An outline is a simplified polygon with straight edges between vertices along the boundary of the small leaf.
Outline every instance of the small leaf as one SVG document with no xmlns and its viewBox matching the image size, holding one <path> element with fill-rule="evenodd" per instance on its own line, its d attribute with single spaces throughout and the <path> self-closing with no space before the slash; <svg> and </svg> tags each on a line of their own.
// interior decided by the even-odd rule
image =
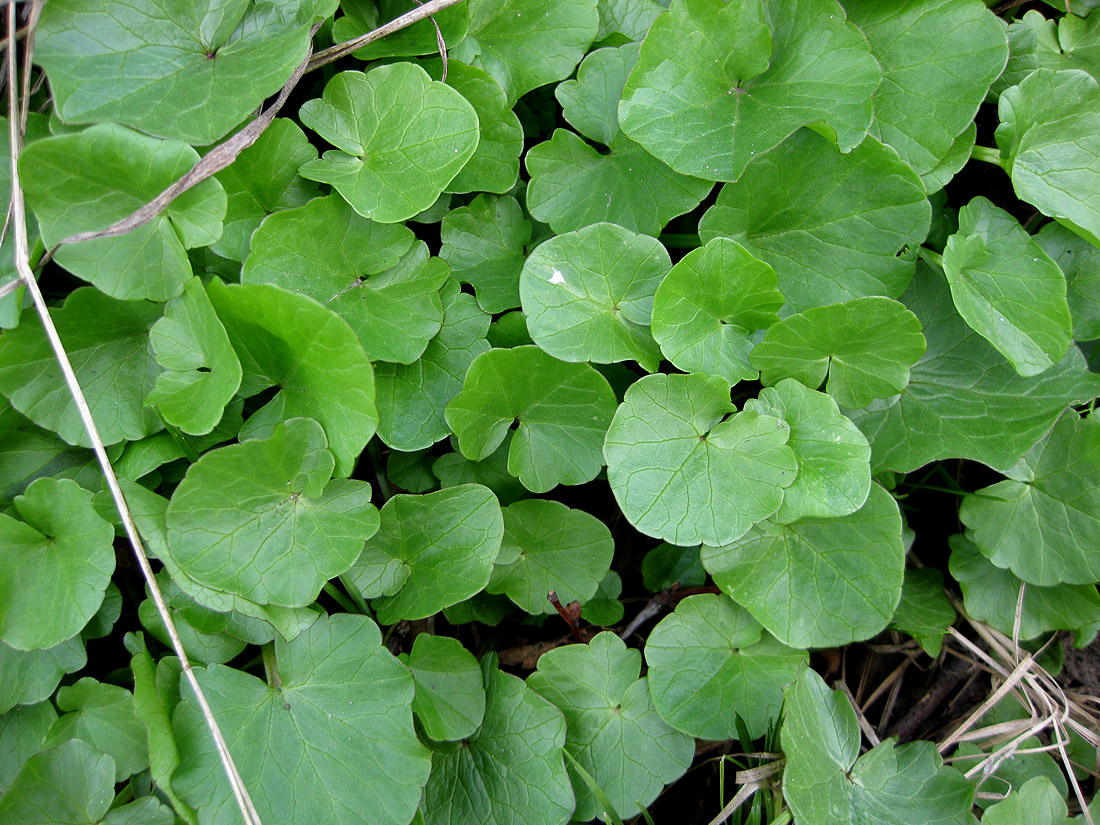
<svg viewBox="0 0 1100 825">
<path fill-rule="evenodd" d="M 478 145 L 478 117 L 473 107 L 455 90 L 430 78 L 422 68 L 412 63 L 403 62 L 375 67 L 367 73 L 346 71 L 328 81 L 321 99 L 308 100 L 298 113 L 303 123 L 337 148 L 298 168 L 301 176 L 332 185 L 360 215 L 385 224 L 406 220 L 430 207 L 473 155 Z"/>
<path fill-rule="evenodd" d="M 919 245 L 928 233 L 931 212 L 923 185 L 915 173 L 899 159 L 894 151 L 870 137 L 845 156 L 831 142 L 806 128 L 750 162 L 738 182 L 723 186 L 714 205 L 704 215 L 699 224 L 700 238 L 705 242 L 719 235 L 731 238 L 774 267 L 789 309 L 795 311 L 870 295 L 899 296 L 905 289 L 914 272 L 912 260 L 898 255 L 902 249 Z"/>
<path fill-rule="evenodd" d="M 489 456 L 479 461 L 468 460 L 461 453 L 456 451 L 447 453 L 437 458 L 432 465 L 432 471 L 443 488 L 447 488 L 469 483 L 481 484 L 492 490 L 502 505 L 505 506 L 528 495 L 528 491 L 517 478 L 507 470 L 513 432 L 509 431 L 501 445 Z M 453 447 L 457 442 L 453 435 L 450 442 Z"/>
<path fill-rule="evenodd" d="M 550 239 L 537 247 L 526 259 L 520 278 L 520 295 L 533 341 L 553 357 L 568 361 L 593 361 L 601 364 L 634 359 L 648 372 L 655 372 L 659 361 L 658 349 L 649 331 L 654 293 L 672 265 L 667 252 L 657 240 L 609 223 L 600 223 Z"/>
<path fill-rule="evenodd" d="M 633 816 L 641 806 L 649 806 L 666 784 L 680 777 L 691 762 L 693 747 L 691 738 L 669 727 L 656 712 L 644 677 L 640 679 L 641 653 L 629 648 L 613 633 L 603 632 L 594 637 L 588 645 L 569 645 L 551 650 L 539 659 L 538 670 L 529 676 L 526 684 L 561 710 L 567 724 L 565 748 L 595 780 L 609 798 L 620 816 Z M 574 819 L 582 822 L 602 813 L 592 792 L 574 770 L 569 770 L 577 803 Z"/>
<path fill-rule="evenodd" d="M 384 57 L 425 55 L 437 52 L 439 48 L 434 21 L 438 26 L 445 42 L 452 45 L 460 42 L 466 34 L 468 23 L 466 3 L 461 3 L 436 11 L 430 20 L 423 20 L 393 32 L 366 45 L 354 52 L 355 58 L 366 61 Z M 333 42 L 340 43 L 357 38 L 416 8 L 414 0 L 342 0 L 339 7 L 343 13 L 333 23 Z"/>
<path fill-rule="evenodd" d="M 385 597 L 375 601 L 374 606 L 381 624 L 392 624 L 399 620 L 424 618 L 476 594 L 488 583 L 493 563 L 499 551 L 504 528 L 499 503 L 491 491 L 480 485 L 468 484 L 418 496 L 400 495 L 392 497 L 382 509 L 380 527 L 349 574 L 353 582 L 365 593 L 374 580 L 382 579 Z"/>
<path fill-rule="evenodd" d="M 916 569 L 906 569 L 901 598 L 890 626 L 914 637 L 928 655 L 934 658 L 940 654 L 943 637 L 956 619 L 956 613 L 944 590 L 942 572 L 932 568 Z"/>
<path fill-rule="evenodd" d="M 6 793 L 22 765 L 31 757 L 43 750 L 42 743 L 52 724 L 57 718 L 57 713 L 50 701 L 15 708 L 8 712 L 0 715 L 0 789 L 0 795 Z"/>
<path fill-rule="evenodd" d="M 623 618 L 625 610 L 623 603 L 620 599 L 622 592 L 622 579 L 615 571 L 609 570 L 600 583 L 595 594 L 582 608 L 582 618 L 594 626 L 609 627 L 619 624 Z"/>
<path fill-rule="evenodd" d="M 1015 789 L 1002 801 L 987 808 L 981 820 L 988 825 L 1013 825 L 1024 822 L 1034 825 L 1066 825 L 1068 812 L 1063 793 L 1058 790 L 1047 776 L 1034 776 Z"/>
<path fill-rule="evenodd" d="M 1066 297 L 1066 281 L 1059 267 L 1011 216 L 982 197 L 977 197 L 959 210 L 959 231 L 948 239 L 943 255 L 943 267 L 951 288 L 952 297 L 961 317 L 1008 359 L 1020 375 L 1029 376 L 1043 372 L 1064 357 L 1071 341 L 1072 323 Z"/>
<path fill-rule="evenodd" d="M 596 39 L 597 44 L 616 35 L 637 41 L 644 38 L 652 23 L 664 10 L 663 6 L 653 0 L 604 0 L 598 3 L 599 17 L 599 27 Z"/>
<path fill-rule="evenodd" d="M 754 342 L 751 334 L 778 321 L 778 311 L 784 302 L 774 270 L 735 241 L 717 236 L 682 258 L 661 282 L 654 297 L 652 332 L 665 357 L 680 369 L 689 372 L 702 372 L 722 377 L 732 386 L 743 380 L 753 380 L 759 375 L 748 361 Z"/>
<path fill-rule="evenodd" d="M 429 738 L 437 741 L 465 739 L 475 733 L 482 724 L 486 709 L 486 689 L 483 683 L 482 671 L 476 659 L 456 639 L 422 633 L 414 641 L 407 663 L 417 686 L 412 708 Z"/>
<path fill-rule="evenodd" d="M 34 704 L 48 699 L 53 693 L 64 674 L 80 670 L 88 663 L 83 638 L 75 636 L 54 647 L 43 650 L 21 651 L 0 642 L 0 712 L 6 713 L 15 706 Z"/>
<path fill-rule="evenodd" d="M 4 546 L 4 553 L 0 555 L 0 640 L 20 650 L 40 650 L 52 648 L 79 633 L 98 610 L 115 567 L 112 526 L 97 515 L 91 503 L 91 494 L 72 481 L 42 477 L 29 485 L 24 495 L 15 498 L 14 507 L 22 521 L 0 513 L 0 541 Z"/>
<path fill-rule="evenodd" d="M 642 561 L 641 570 L 644 585 L 649 592 L 657 593 L 678 583 L 681 587 L 696 587 L 705 584 L 707 574 L 701 563 L 699 546 L 681 547 L 662 542 L 646 554 Z"/>
<path fill-rule="evenodd" d="M 643 43 L 640 58 L 625 87 L 618 114 L 624 133 L 681 173 L 710 180 L 736 181 L 754 156 L 770 150 L 803 125 L 824 120 L 833 131 L 841 151 L 850 151 L 862 141 L 872 121 L 871 96 L 883 76 L 861 32 L 845 20 L 844 9 L 834 0 L 795 0 L 787 2 L 740 0 L 727 4 L 718 0 L 677 0 L 653 23 Z"/>
<path fill-rule="evenodd" d="M 270 438 L 223 447 L 205 454 L 190 469 L 175 491 L 167 511 L 167 535 L 172 555 L 189 577 L 210 588 L 236 594 L 254 602 L 302 608 L 315 600 L 325 581 L 349 570 L 366 540 L 377 530 L 378 514 L 370 502 L 370 486 L 364 482 L 340 479 L 329 482 L 335 464 L 320 426 L 315 420 L 298 418 L 278 425 Z"/>
<path fill-rule="evenodd" d="M 150 766 L 145 727 L 135 717 L 133 696 L 127 689 L 114 685 L 104 684 L 86 676 L 74 684 L 58 691 L 56 700 L 59 708 L 66 712 L 53 724 L 44 743 L 44 748 L 54 747 L 70 739 L 80 739 L 113 758 L 116 782 L 121 782 Z"/>
<path fill-rule="evenodd" d="M 604 449 L 610 485 L 623 514 L 638 530 L 677 545 L 726 544 L 740 537 L 756 522 L 775 513 L 783 502 L 783 489 L 790 486 L 797 475 L 797 460 L 787 443 L 791 428 L 780 419 L 746 410 L 735 414 L 729 399 L 729 385 L 721 378 L 699 374 L 647 376 L 630 386 L 608 430 Z M 740 502 L 736 509 L 725 505 L 730 501 Z"/>
<path fill-rule="evenodd" d="M 1073 320 L 1073 336 L 1075 340 L 1086 341 L 1100 338 L 1100 249 L 1057 222 L 1049 222 L 1034 237 L 1035 242 L 1055 261 L 1064 274 L 1067 282 L 1067 300 Z"/>
<path fill-rule="evenodd" d="M 559 484 L 579 484 L 594 479 L 603 464 L 600 448 L 614 409 L 614 395 L 607 381 L 590 365 L 565 363 L 530 345 L 507 350 L 494 349 L 477 356 L 468 370 L 462 391 L 446 406 L 446 421 L 458 437 L 462 455 L 477 462 L 491 455 L 500 446 L 514 422 L 519 421 L 508 452 L 508 470 L 533 492 L 547 492 Z"/>
<path fill-rule="evenodd" d="M 831 519 L 807 519 L 784 526 L 771 519 L 757 524 L 740 540 L 721 547 L 703 547 L 702 562 L 718 586 L 751 613 L 753 617 L 781 641 L 793 647 L 828 647 L 869 638 L 884 628 L 893 616 L 901 595 L 905 557 L 898 506 L 890 494 L 875 484 L 864 507 L 850 515 Z"/>
<path fill-rule="evenodd" d="M 531 225 L 514 197 L 480 194 L 468 205 L 451 211 L 443 219 L 440 232 L 442 244 L 438 255 L 450 265 L 452 277 L 474 287 L 479 305 L 485 312 L 496 313 L 520 306 L 519 279 L 525 256 L 524 248 L 531 240 Z"/>
<path fill-rule="evenodd" d="M 645 647 L 650 691 L 655 705 L 664 720 L 677 729 L 698 738 L 716 740 L 739 738 L 742 723 L 752 738 L 761 738 L 778 718 L 783 700 L 783 687 L 794 680 L 807 661 L 807 653 L 786 647 L 767 634 L 745 610 L 722 595 L 707 594 L 690 596 L 678 604 L 674 613 L 664 618 L 651 632 Z"/>
</svg>

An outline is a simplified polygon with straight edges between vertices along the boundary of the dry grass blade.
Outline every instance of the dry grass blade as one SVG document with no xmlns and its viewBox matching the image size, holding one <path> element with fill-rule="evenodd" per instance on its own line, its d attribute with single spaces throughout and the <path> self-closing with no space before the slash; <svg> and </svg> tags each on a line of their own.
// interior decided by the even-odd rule
<svg viewBox="0 0 1100 825">
<path fill-rule="evenodd" d="M 12 36 L 16 30 L 15 4 L 8 3 L 8 102 L 11 173 L 12 177 L 11 210 L 15 266 L 30 293 L 60 367 L 88 434 L 137 560 L 186 677 L 194 693 L 210 731 L 246 825 L 262 825 L 211 709 L 194 673 L 160 589 L 81 388 L 30 267 L 23 196 L 18 170 L 18 162 L 23 136 L 20 126 L 15 49 Z"/>
</svg>

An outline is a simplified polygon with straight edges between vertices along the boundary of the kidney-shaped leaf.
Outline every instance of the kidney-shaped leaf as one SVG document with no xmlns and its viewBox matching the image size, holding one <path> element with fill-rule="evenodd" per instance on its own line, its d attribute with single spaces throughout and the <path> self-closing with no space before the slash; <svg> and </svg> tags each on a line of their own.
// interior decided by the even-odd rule
<svg viewBox="0 0 1100 825">
<path fill-rule="evenodd" d="M 230 750 L 262 820 L 297 825 L 359 825 L 365 821 L 382 825 L 406 825 L 413 817 L 430 770 L 429 752 L 416 740 L 411 709 L 415 684 L 411 673 L 382 646 L 380 629 L 365 616 L 342 614 L 321 618 L 290 643 L 278 636 L 275 641 L 276 678 L 271 686 L 243 672 L 215 664 L 195 672 L 223 729 Z M 184 690 L 173 720 L 182 762 L 172 781 L 176 792 L 200 813 L 201 825 L 233 825 L 240 814 L 205 722 L 190 691 Z"/>
<path fill-rule="evenodd" d="M 133 694 L 123 687 L 103 683 L 86 676 L 74 684 L 60 689 L 56 700 L 59 708 L 65 712 L 53 725 L 43 744 L 45 748 L 57 746 L 70 739 L 82 739 L 113 758 L 115 768 L 115 782 L 121 782 L 150 765 L 146 729 L 135 715 Z"/>
<path fill-rule="evenodd" d="M 774 384 L 785 378 L 793 378 L 812 388 L 818 388 L 828 375 L 827 391 L 842 407 L 859 408 L 878 398 L 888 398 L 902 391 L 910 380 L 910 368 L 925 351 L 926 344 L 918 318 L 900 303 L 886 297 L 868 297 L 809 309 L 769 327 L 763 341 L 751 353 L 751 363 L 759 370 L 764 384 Z"/>
<path fill-rule="evenodd" d="M 741 720 L 752 738 L 762 738 L 779 715 L 783 699 L 783 687 L 794 680 L 807 660 L 807 653 L 786 647 L 767 634 L 745 610 L 724 595 L 704 594 L 687 597 L 653 629 L 644 647 L 650 690 L 656 708 L 666 722 L 691 736 L 719 741 L 741 736 L 737 720 Z"/>
<path fill-rule="evenodd" d="M 608 430 L 604 449 L 611 488 L 624 515 L 638 530 L 677 545 L 726 544 L 740 537 L 756 522 L 775 513 L 783 502 L 783 489 L 790 486 L 798 473 L 796 455 L 787 444 L 791 427 L 776 417 L 745 410 L 732 415 L 728 384 L 721 378 L 697 374 L 648 376 L 631 385 Z"/>
<path fill-rule="evenodd" d="M 736 181 L 754 155 L 763 154 L 805 124 L 825 121 L 834 132 L 841 151 L 849 151 L 862 141 L 872 121 L 871 96 L 881 81 L 881 71 L 860 31 L 846 21 L 844 10 L 836 0 L 733 0 L 677 0 L 653 23 L 642 46 L 640 57 L 626 84 L 618 112 L 624 133 L 681 173 L 709 180 Z"/>
<path fill-rule="evenodd" d="M 311 419 L 297 418 L 276 426 L 271 438 L 243 442 L 208 452 L 193 464 L 173 495 L 167 511 L 168 540 L 172 556 L 191 578 L 213 589 L 238 594 L 254 602 L 301 608 L 313 602 L 325 581 L 347 571 L 379 524 L 377 511 L 370 503 L 371 487 L 364 482 L 341 479 L 330 481 L 334 465 L 321 425 Z"/>
<path fill-rule="evenodd" d="M 755 379 L 758 374 L 748 361 L 753 345 L 751 334 L 778 321 L 778 311 L 784 302 L 775 272 L 770 265 L 756 258 L 741 245 L 727 238 L 717 236 L 681 259 L 661 282 L 654 297 L 651 331 L 666 358 L 684 372 L 702 372 L 723 377 L 732 386 L 743 380 Z"/>
<path fill-rule="evenodd" d="M 28 485 L 24 495 L 15 498 L 14 507 L 21 520 L 0 513 L 0 616 L 0 639 L 19 650 L 48 649 L 60 644 L 80 632 L 100 607 L 115 564 L 112 526 L 97 514 L 91 503 L 92 495 L 68 479 L 41 478 Z"/>
<path fill-rule="evenodd" d="M 649 330 L 654 292 L 672 265 L 666 250 L 657 240 L 610 223 L 599 223 L 552 238 L 536 248 L 528 257 L 520 275 L 520 295 L 532 340 L 550 355 L 563 360 L 603 363 L 633 360 L 652 373 L 659 363 L 658 350 Z"/>
<path fill-rule="evenodd" d="M 771 519 L 755 525 L 742 539 L 722 547 L 703 547 L 702 562 L 719 587 L 747 609 L 766 628 L 782 642 L 795 647 L 829 647 L 869 638 L 884 628 L 892 618 L 901 595 L 905 558 L 901 519 L 897 505 L 890 494 L 875 484 L 863 508 L 850 515 L 832 519 L 808 519 L 784 526 Z"/>
<path fill-rule="evenodd" d="M 479 461 L 491 455 L 503 441 L 513 423 L 519 421 L 508 452 L 508 470 L 533 492 L 545 492 L 560 484 L 579 484 L 594 479 L 603 465 L 601 446 L 615 407 L 615 397 L 607 380 L 588 364 L 571 364 L 555 359 L 535 346 L 523 346 L 512 349 L 493 349 L 478 356 L 468 370 L 462 391 L 446 406 L 446 421 L 458 437 L 460 450 L 466 458 Z"/>
<path fill-rule="evenodd" d="M 360 215 L 384 223 L 403 221 L 429 208 L 471 157 L 479 144 L 479 120 L 473 107 L 454 89 L 430 78 L 423 68 L 412 63 L 402 62 L 375 67 L 367 73 L 348 71 L 334 76 L 325 87 L 322 98 L 309 100 L 300 110 L 301 122 L 338 148 L 300 166 L 301 176 L 332 185 Z"/>
<path fill-rule="evenodd" d="M 972 807 L 974 785 L 955 768 L 944 766 L 933 742 L 920 741 L 898 746 L 890 739 L 859 757 L 860 735 L 855 713 L 844 693 L 829 690 L 819 675 L 807 667 L 787 693 L 785 721 L 780 736 L 787 763 L 784 773 L 784 794 L 797 820 L 805 825 L 832 825 L 843 822 L 874 822 L 883 825 L 911 825 L 918 822 L 940 825 L 964 825 L 973 822 Z"/>
<path fill-rule="evenodd" d="M 563 712 L 567 726 L 565 748 L 594 779 L 621 817 L 631 817 L 654 800 L 665 784 L 681 777 L 690 763 L 693 751 L 692 738 L 668 726 L 655 710 L 645 678 L 640 678 L 641 652 L 629 648 L 612 632 L 599 633 L 588 645 L 568 645 L 551 650 L 539 659 L 537 671 L 528 676 L 527 684 Z M 579 821 L 591 819 L 603 811 L 589 786 L 570 764 L 569 771 L 577 801 L 574 818 Z"/>
</svg>

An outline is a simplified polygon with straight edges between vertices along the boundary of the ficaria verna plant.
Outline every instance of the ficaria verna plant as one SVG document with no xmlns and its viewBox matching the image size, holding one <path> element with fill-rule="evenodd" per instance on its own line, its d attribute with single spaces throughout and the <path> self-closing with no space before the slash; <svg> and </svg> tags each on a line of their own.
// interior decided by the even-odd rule
<svg viewBox="0 0 1100 825">
<path fill-rule="evenodd" d="M 5 220 L 0 303 L 0 825 L 565 825 L 571 821 L 941 825 L 1089 822 L 1097 764 L 1095 635 L 1100 627 L 1100 245 L 1100 0 L 432 0 L 8 0 L 6 14 Z"/>
</svg>

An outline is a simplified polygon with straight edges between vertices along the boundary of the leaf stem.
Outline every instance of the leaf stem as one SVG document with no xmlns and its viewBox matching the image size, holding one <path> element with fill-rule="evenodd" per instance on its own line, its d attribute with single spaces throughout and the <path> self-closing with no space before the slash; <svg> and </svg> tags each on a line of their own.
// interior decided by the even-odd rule
<svg viewBox="0 0 1100 825">
<path fill-rule="evenodd" d="M 975 145 L 971 151 L 971 158 L 989 163 L 1004 168 L 1004 163 L 1002 155 L 999 149 Z"/>
<path fill-rule="evenodd" d="M 261 652 L 265 671 L 266 679 L 269 685 L 277 691 L 281 691 L 282 685 L 278 670 L 274 646 L 274 641 L 261 645 Z"/>
<path fill-rule="evenodd" d="M 383 501 L 388 501 L 393 494 L 387 479 L 381 455 L 381 451 L 378 445 L 377 439 L 372 439 L 368 444 L 367 450 L 378 484 L 380 493 Z"/>
<path fill-rule="evenodd" d="M 349 598 L 342 593 L 332 582 L 325 582 L 322 590 L 341 606 L 346 612 L 351 613 L 359 612 Z M 265 660 L 265 669 L 266 667 L 266 658 Z"/>
<path fill-rule="evenodd" d="M 918 249 L 918 256 L 931 266 L 941 269 L 943 268 L 943 259 L 941 254 L 921 245 Z"/>
<path fill-rule="evenodd" d="M 369 617 L 373 618 L 373 612 L 363 597 L 358 589 L 346 574 L 340 574 L 339 579 L 344 589 L 358 608 L 358 612 Z"/>
</svg>

